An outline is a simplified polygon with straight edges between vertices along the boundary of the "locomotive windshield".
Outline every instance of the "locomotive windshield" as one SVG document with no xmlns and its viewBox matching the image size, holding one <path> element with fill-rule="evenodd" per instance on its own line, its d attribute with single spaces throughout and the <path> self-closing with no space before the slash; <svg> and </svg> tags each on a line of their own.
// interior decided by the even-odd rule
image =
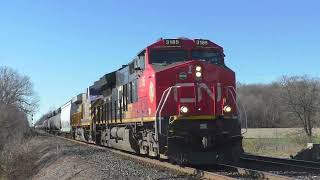
<svg viewBox="0 0 320 180">
<path fill-rule="evenodd" d="M 204 60 L 211 63 L 221 65 L 223 65 L 223 57 L 220 52 L 212 51 L 195 50 L 194 49 L 191 53 L 192 59 L 197 60 Z"/>
<path fill-rule="evenodd" d="M 150 63 L 153 64 L 163 64 L 163 65 L 186 61 L 191 60 L 203 60 L 213 64 L 222 65 L 223 65 L 223 56 L 220 52 L 209 50 L 192 50 L 190 54 L 189 52 L 191 51 L 183 50 L 156 50 L 151 52 L 150 59 Z"/>
<path fill-rule="evenodd" d="M 172 63 L 184 61 L 188 59 L 188 51 L 184 50 L 160 50 L 158 51 L 153 51 L 151 54 L 151 63 L 154 64 L 170 64 Z"/>
</svg>

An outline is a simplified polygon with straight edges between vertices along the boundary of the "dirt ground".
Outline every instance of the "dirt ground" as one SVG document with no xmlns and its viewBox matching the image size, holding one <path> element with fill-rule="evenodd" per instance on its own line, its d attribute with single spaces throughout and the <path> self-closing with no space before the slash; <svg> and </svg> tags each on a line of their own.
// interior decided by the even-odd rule
<svg viewBox="0 0 320 180">
<path fill-rule="evenodd" d="M 21 176 L 10 176 L 6 179 L 31 179 L 36 180 L 59 179 L 104 179 L 194 179 L 192 177 L 156 167 L 150 166 L 152 165 L 143 164 L 114 153 L 107 149 L 100 149 L 77 143 L 57 137 L 44 135 L 38 135 L 31 140 L 32 146 L 32 153 L 38 157 L 29 161 L 35 161 L 27 164 L 32 167 L 32 171 L 31 175 L 27 177 Z M 27 162 L 21 162 L 21 164 L 25 164 Z"/>
</svg>

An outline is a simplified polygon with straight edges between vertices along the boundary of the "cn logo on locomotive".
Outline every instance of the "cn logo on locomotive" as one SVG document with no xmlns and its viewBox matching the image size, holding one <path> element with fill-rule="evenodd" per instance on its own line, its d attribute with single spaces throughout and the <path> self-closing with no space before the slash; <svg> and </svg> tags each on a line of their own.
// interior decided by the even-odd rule
<svg viewBox="0 0 320 180">
<path fill-rule="evenodd" d="M 180 80 L 186 80 L 187 78 L 187 73 L 183 72 L 182 71 L 179 75 Z"/>
<path fill-rule="evenodd" d="M 211 89 L 204 83 L 201 83 L 197 84 L 197 90 L 198 102 L 200 102 L 201 101 L 203 97 L 202 94 L 202 90 L 204 90 L 209 97 L 214 101 L 215 99 L 214 94 L 213 90 L 209 90 Z M 196 98 L 179 98 L 180 99 L 180 103 L 194 103 L 196 102 Z M 178 83 L 174 86 L 179 86 L 180 88 L 187 87 L 191 87 L 195 86 L 195 83 Z M 220 96 L 221 90 L 221 86 L 217 86 L 217 98 L 216 100 L 219 102 L 221 99 L 221 94 Z M 174 91 L 174 99 L 177 103 L 178 102 L 178 88 L 175 88 Z"/>
</svg>

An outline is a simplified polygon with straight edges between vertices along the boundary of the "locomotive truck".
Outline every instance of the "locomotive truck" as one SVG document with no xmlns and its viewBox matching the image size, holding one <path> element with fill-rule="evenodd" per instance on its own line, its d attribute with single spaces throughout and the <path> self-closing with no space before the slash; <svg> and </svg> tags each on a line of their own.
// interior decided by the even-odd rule
<svg viewBox="0 0 320 180">
<path fill-rule="evenodd" d="M 82 93 L 71 100 L 69 113 L 70 117 L 70 134 L 73 138 L 84 141 L 152 157 L 167 159 L 178 164 L 211 164 L 228 161 L 236 161 L 243 151 L 242 145 L 241 122 L 239 116 L 239 109 L 237 103 L 235 73 L 225 65 L 223 48 L 209 40 L 197 39 L 179 38 L 175 39 L 161 39 L 141 50 L 132 61 L 115 71 L 106 74 L 88 88 L 86 93 Z"/>
</svg>

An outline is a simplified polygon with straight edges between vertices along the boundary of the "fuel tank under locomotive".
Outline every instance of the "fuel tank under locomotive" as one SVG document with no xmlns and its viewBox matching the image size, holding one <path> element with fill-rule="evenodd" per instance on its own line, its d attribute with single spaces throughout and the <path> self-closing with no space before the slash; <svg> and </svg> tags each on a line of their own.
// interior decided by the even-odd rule
<svg viewBox="0 0 320 180">
<path fill-rule="evenodd" d="M 100 137 L 106 138 L 101 140 L 101 142 L 110 147 L 123 150 L 128 151 L 135 153 L 139 152 L 139 148 L 137 140 L 135 139 L 131 128 L 123 127 L 112 127 L 111 130 L 107 131 L 108 132 Z"/>
</svg>

